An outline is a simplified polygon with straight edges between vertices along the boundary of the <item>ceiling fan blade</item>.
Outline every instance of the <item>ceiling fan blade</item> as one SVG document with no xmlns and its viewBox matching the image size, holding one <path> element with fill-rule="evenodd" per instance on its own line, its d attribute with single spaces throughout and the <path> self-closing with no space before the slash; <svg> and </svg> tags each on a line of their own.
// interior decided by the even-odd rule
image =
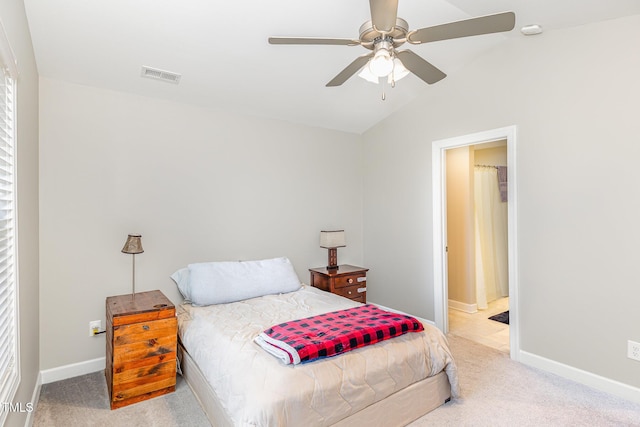
<svg viewBox="0 0 640 427">
<path fill-rule="evenodd" d="M 387 33 L 392 31 L 396 24 L 398 4 L 398 0 L 370 0 L 370 7 L 372 24 L 377 31 Z"/>
<path fill-rule="evenodd" d="M 444 40 L 508 31 L 512 30 L 515 25 L 515 15 L 512 11 L 502 13 L 453 22 L 431 27 L 416 30 L 409 33 L 407 38 L 410 43 L 425 43 Z"/>
<path fill-rule="evenodd" d="M 326 38 L 300 37 L 269 37 L 268 42 L 271 44 L 296 45 L 343 45 L 352 46 L 361 44 L 359 40 L 348 39 Z"/>
<path fill-rule="evenodd" d="M 361 68 L 366 64 L 373 55 L 373 52 L 358 57 L 343 70 L 330 81 L 326 85 L 326 87 L 333 87 L 342 85 L 347 80 Z"/>
<path fill-rule="evenodd" d="M 410 50 L 406 50 L 397 52 L 397 56 L 406 68 L 422 80 L 429 84 L 433 84 L 441 80 L 446 77 L 446 74 L 439 69 L 422 58 Z"/>
</svg>

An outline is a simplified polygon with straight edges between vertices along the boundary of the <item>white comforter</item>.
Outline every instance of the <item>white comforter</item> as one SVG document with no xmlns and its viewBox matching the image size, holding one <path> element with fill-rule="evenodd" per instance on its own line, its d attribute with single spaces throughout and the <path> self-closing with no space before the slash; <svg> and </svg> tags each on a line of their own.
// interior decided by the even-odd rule
<svg viewBox="0 0 640 427">
<path fill-rule="evenodd" d="M 416 382 L 445 370 L 449 378 L 453 396 L 457 396 L 458 386 L 456 367 L 443 335 L 437 328 L 425 323 L 425 332 L 408 334 L 332 357 L 301 365 L 285 365 L 254 343 L 253 339 L 261 332 L 269 327 L 286 321 L 351 307 L 359 303 L 304 285 L 300 290 L 286 294 L 265 296 L 233 303 L 199 307 L 183 304 L 178 308 L 179 332 L 183 344 L 197 364 L 235 426 L 265 426 L 330 425 Z"/>
</svg>

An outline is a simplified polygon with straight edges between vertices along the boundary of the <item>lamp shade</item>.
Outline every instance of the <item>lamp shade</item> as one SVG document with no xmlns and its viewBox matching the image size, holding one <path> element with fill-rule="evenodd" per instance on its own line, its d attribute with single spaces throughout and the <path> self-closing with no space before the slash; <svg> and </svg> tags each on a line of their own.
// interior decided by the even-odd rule
<svg viewBox="0 0 640 427">
<path fill-rule="evenodd" d="M 394 67 L 392 72 L 388 76 L 388 83 L 396 82 L 405 77 L 410 73 L 399 59 L 397 57 L 393 59 L 394 63 Z"/>
<path fill-rule="evenodd" d="M 144 252 L 141 242 L 141 235 L 129 234 L 124 246 L 121 252 L 128 254 L 138 254 Z"/>
<path fill-rule="evenodd" d="M 371 73 L 375 76 L 380 77 L 384 77 L 388 75 L 393 71 L 394 63 L 388 50 L 386 49 L 378 49 L 373 58 L 371 58 L 369 62 L 369 66 Z"/>
<path fill-rule="evenodd" d="M 331 248 L 346 247 L 345 234 L 344 230 L 337 230 L 333 231 L 320 231 L 320 247 L 325 248 Z"/>
<path fill-rule="evenodd" d="M 379 77 L 375 76 L 371 71 L 367 63 L 362 69 L 358 75 L 358 76 L 367 81 L 376 84 L 380 83 L 379 82 Z"/>
</svg>

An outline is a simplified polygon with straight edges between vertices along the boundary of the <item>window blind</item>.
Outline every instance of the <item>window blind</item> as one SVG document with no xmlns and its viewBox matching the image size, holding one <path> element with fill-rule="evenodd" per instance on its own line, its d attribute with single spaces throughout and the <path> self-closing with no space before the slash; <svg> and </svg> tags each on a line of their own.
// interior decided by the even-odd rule
<svg viewBox="0 0 640 427">
<path fill-rule="evenodd" d="M 17 299 L 15 229 L 15 157 L 14 153 L 15 143 L 15 82 L 9 74 L 9 70 L 2 67 L 0 62 L 0 403 L 12 402 L 19 381 L 18 356 Z M 7 413 L 4 409 L 0 415 L 0 425 L 4 422 Z"/>
</svg>

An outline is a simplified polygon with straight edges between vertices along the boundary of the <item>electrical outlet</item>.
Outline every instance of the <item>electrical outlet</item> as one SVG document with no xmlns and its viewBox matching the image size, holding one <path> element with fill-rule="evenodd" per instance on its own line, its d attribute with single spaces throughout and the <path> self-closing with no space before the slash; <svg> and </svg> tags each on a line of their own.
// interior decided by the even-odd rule
<svg viewBox="0 0 640 427">
<path fill-rule="evenodd" d="M 91 337 L 95 335 L 99 332 L 100 332 L 101 326 L 101 320 L 97 320 L 89 322 L 89 336 Z"/>
<path fill-rule="evenodd" d="M 627 353 L 628 358 L 640 361 L 640 343 L 629 340 L 628 343 L 628 355 Z"/>
</svg>

